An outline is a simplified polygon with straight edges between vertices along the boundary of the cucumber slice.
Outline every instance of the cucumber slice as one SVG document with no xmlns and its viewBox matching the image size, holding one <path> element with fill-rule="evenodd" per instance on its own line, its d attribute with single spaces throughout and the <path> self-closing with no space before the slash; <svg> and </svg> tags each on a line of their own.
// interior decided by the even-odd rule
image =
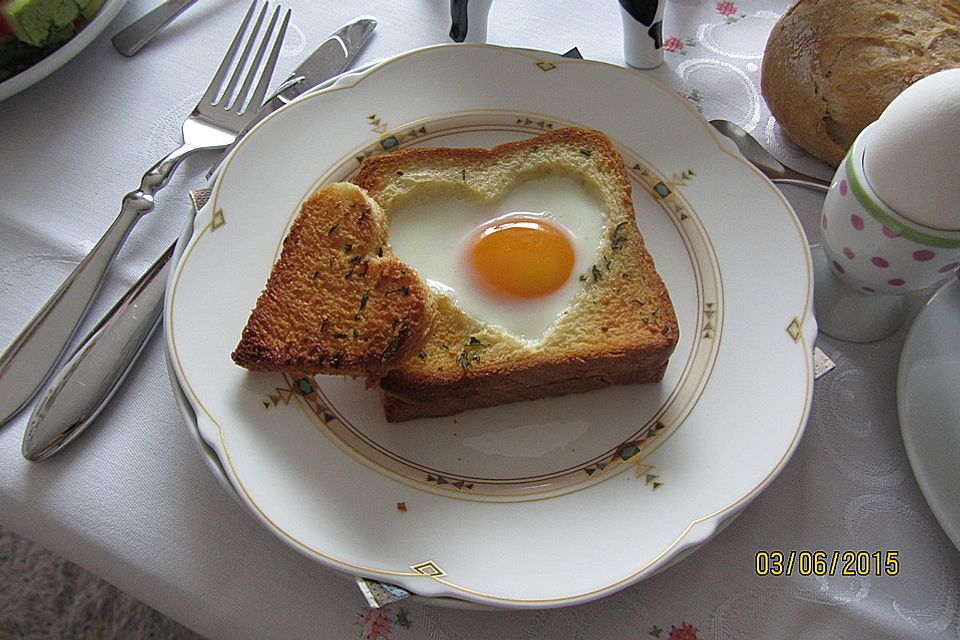
<svg viewBox="0 0 960 640">
<path fill-rule="evenodd" d="M 87 20 L 92 19 L 94 15 L 98 12 L 103 5 L 105 0 L 89 0 L 83 8 L 82 13 L 82 17 Z"/>
</svg>

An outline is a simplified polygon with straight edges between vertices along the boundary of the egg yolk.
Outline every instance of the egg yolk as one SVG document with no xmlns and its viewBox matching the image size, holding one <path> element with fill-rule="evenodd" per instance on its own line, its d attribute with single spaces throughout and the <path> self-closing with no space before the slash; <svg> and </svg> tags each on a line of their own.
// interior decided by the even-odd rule
<svg viewBox="0 0 960 640">
<path fill-rule="evenodd" d="M 530 299 L 546 295 L 559 289 L 569 278 L 574 266 L 574 250 L 565 232 L 541 218 L 532 217 L 514 217 L 479 228 L 477 237 L 470 246 L 468 259 L 480 281 L 495 294 L 517 298 Z"/>
</svg>

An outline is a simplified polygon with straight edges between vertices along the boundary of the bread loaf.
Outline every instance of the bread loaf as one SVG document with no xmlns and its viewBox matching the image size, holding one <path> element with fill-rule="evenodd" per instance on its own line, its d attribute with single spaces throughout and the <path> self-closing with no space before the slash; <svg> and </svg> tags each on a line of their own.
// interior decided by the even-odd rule
<svg viewBox="0 0 960 640">
<path fill-rule="evenodd" d="M 762 66 L 761 85 L 762 94 L 772 114 L 790 138 L 812 155 L 833 166 L 837 166 L 860 131 L 879 117 L 885 107 L 902 91 L 917 80 L 941 70 L 960 67 L 960 0 L 798 0 L 776 23 L 767 42 Z"/>
</svg>

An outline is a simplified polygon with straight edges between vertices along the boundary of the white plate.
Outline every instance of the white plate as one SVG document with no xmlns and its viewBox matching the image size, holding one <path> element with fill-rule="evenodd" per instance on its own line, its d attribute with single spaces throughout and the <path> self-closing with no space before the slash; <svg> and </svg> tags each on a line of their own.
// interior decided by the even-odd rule
<svg viewBox="0 0 960 640">
<path fill-rule="evenodd" d="M 268 528 L 301 552 L 342 571 L 398 584 L 417 594 L 514 607 L 560 606 L 597 598 L 640 580 L 711 537 L 721 522 L 745 506 L 781 471 L 799 441 L 808 415 L 813 381 L 811 353 L 816 327 L 811 313 L 812 265 L 802 228 L 780 192 L 742 159 L 681 98 L 641 74 L 610 65 L 487 46 L 437 46 L 404 54 L 286 107 L 257 126 L 227 160 L 169 283 L 165 316 L 166 340 L 175 374 L 195 412 L 201 437 L 216 454 L 240 497 Z M 639 224 L 677 308 L 682 338 L 662 384 L 623 386 L 587 393 L 467 412 L 454 417 L 387 425 L 376 393 L 349 379 L 249 373 L 233 365 L 229 357 L 301 201 L 322 183 L 348 177 L 367 155 L 405 146 L 489 146 L 569 123 L 603 130 L 622 152 L 631 175 Z"/>
<path fill-rule="evenodd" d="M 127 0 L 105 0 L 104 4 L 90 22 L 71 39 L 51 54 L 30 67 L 0 83 L 0 101 L 14 95 L 40 81 L 68 62 L 103 32 L 125 5 Z"/>
<path fill-rule="evenodd" d="M 960 485 L 960 396 L 956 393 L 960 383 L 960 283 L 952 281 L 936 293 L 918 315 L 908 334 L 900 357 L 897 391 L 899 421 L 907 455 L 920 488 L 933 513 L 955 546 L 960 550 L 960 503 L 957 499 L 957 489 Z"/>
</svg>

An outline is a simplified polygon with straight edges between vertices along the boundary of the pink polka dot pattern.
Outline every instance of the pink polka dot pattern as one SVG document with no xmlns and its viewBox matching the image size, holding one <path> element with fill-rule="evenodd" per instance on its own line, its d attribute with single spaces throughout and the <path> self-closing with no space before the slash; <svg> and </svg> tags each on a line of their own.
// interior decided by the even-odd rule
<svg viewBox="0 0 960 640">
<path fill-rule="evenodd" d="M 883 205 L 865 182 L 855 181 L 853 175 L 846 172 L 851 163 L 845 163 L 837 173 L 825 197 L 819 221 L 811 220 L 814 225 L 818 224 L 826 260 L 821 265 L 858 291 L 872 295 L 900 295 L 932 286 L 944 278 L 960 273 L 960 229 L 942 232 L 916 225 Z"/>
</svg>

